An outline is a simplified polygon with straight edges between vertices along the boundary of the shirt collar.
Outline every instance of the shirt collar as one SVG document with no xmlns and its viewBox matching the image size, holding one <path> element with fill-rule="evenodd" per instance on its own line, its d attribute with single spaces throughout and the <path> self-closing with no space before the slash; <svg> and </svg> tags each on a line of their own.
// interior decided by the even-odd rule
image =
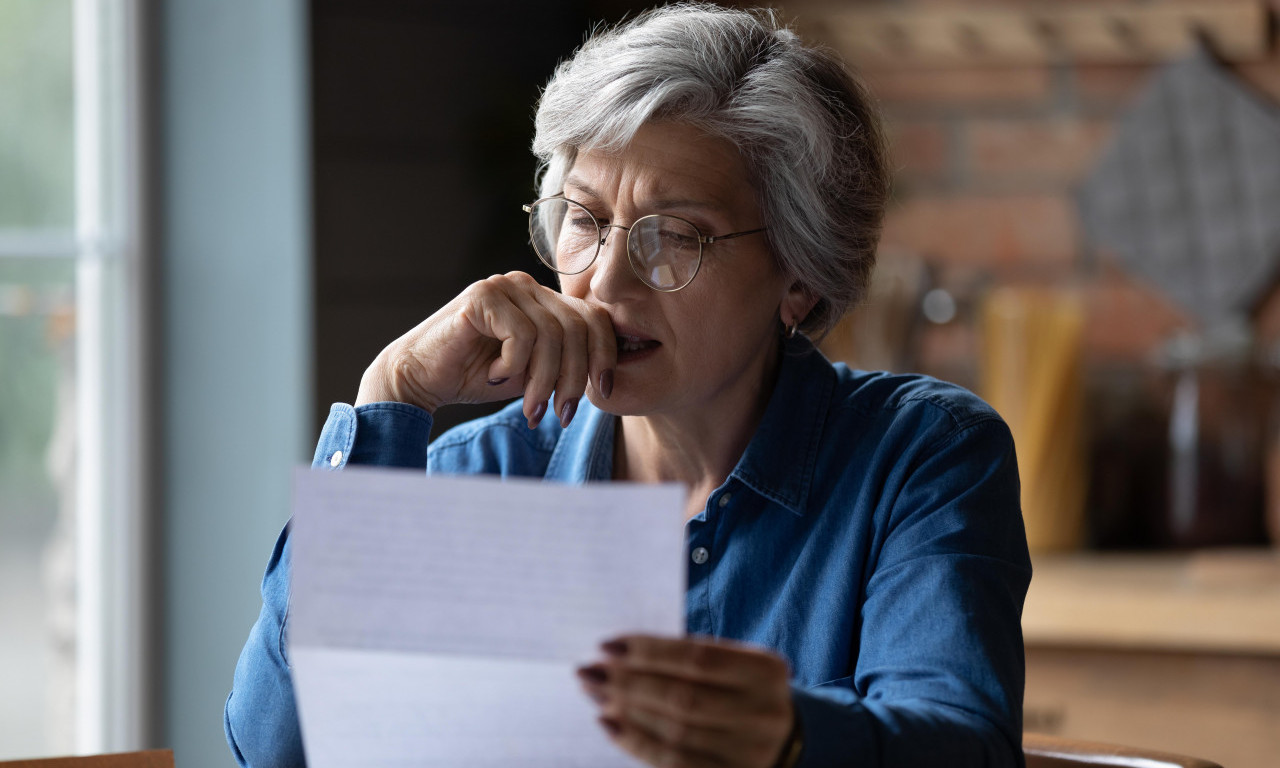
<svg viewBox="0 0 1280 768">
<path fill-rule="evenodd" d="M 799 336 L 784 343 L 777 381 L 759 426 L 731 476 L 758 493 L 798 515 L 802 515 L 807 502 L 829 399 L 836 378 L 829 361 L 804 337 Z M 585 398 L 581 403 L 577 417 L 559 439 L 547 466 L 545 478 L 568 483 L 598 482 L 611 480 L 616 417 L 596 409 Z"/>
<path fill-rule="evenodd" d="M 614 440 L 616 417 L 594 407 L 587 399 L 582 398 L 577 415 L 568 428 L 561 433 L 547 466 L 545 478 L 556 481 L 570 483 L 600 482 L 612 479 Z"/>
<path fill-rule="evenodd" d="M 778 378 L 762 419 L 744 454 L 731 475 L 757 493 L 784 507 L 796 515 L 802 515 L 806 507 L 814 472 L 829 399 L 835 383 L 835 372 L 824 356 L 802 335 L 784 343 Z"/>
</svg>

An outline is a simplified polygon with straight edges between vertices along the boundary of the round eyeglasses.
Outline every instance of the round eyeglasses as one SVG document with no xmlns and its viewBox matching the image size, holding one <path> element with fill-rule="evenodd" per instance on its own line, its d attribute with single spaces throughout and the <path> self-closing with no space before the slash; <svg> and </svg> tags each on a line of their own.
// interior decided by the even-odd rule
<svg viewBox="0 0 1280 768">
<path fill-rule="evenodd" d="M 628 260 L 633 271 L 640 280 L 653 289 L 662 292 L 675 292 L 688 285 L 699 271 L 703 246 L 724 240 L 763 232 L 766 228 L 706 237 L 691 222 L 676 216 L 664 214 L 647 215 L 636 220 L 629 227 L 615 224 L 602 226 L 584 206 L 562 196 L 553 196 L 540 199 L 522 207 L 529 215 L 529 231 L 532 246 L 542 262 L 555 272 L 565 275 L 579 274 L 588 269 L 595 260 L 607 236 L 606 230 L 614 228 L 626 231 Z"/>
</svg>

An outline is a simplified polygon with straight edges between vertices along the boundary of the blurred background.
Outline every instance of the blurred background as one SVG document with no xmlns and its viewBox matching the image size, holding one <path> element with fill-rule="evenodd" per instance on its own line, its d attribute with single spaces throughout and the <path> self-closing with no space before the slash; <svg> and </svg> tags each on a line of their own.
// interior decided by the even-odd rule
<svg viewBox="0 0 1280 768">
<path fill-rule="evenodd" d="M 0 759 L 169 746 L 183 768 L 231 765 L 220 717 L 239 650 L 259 608 L 258 581 L 289 506 L 289 468 L 307 462 L 330 402 L 353 400 L 361 373 L 379 350 L 477 278 L 517 268 L 548 280 L 528 248 L 520 204 L 533 197 L 532 114 L 539 87 L 594 23 L 618 20 L 647 4 L 604 0 L 444 3 L 397 0 L 0 0 L 0 692 Z M 1027 729 L 1193 753 L 1233 766 L 1272 766 L 1280 747 L 1280 125 L 1279 3 L 1267 0 L 902 0 L 886 2 L 791 0 L 781 10 L 807 38 L 833 46 L 861 72 L 886 114 L 898 174 L 871 297 L 821 343 L 829 356 L 863 367 L 925 372 L 973 388 L 1000 409 L 1018 439 L 1024 514 L 1037 568 L 1026 610 Z M 440 413 L 439 430 L 486 410 L 459 407 Z"/>
</svg>

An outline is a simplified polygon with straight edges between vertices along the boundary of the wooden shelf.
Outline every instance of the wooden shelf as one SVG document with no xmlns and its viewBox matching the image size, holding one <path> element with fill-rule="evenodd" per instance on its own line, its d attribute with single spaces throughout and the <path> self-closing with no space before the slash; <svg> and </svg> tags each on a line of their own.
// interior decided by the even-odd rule
<svg viewBox="0 0 1280 768">
<path fill-rule="evenodd" d="M 1185 554 L 1090 554 L 1039 556 L 1034 559 L 1034 573 L 1023 616 L 1024 639 L 1028 646 L 1062 646 L 1264 654 L 1280 656 L 1280 552 L 1269 550 L 1225 550 Z"/>
<path fill-rule="evenodd" d="M 1165 61 L 1186 51 L 1199 37 L 1221 56 L 1230 61 L 1257 59 L 1265 54 L 1269 45 L 1267 6 L 1264 0 L 1155 0 L 1092 4 L 1042 2 L 1013 7 L 997 3 L 912 6 L 882 3 L 847 4 L 821 0 L 791 0 L 786 8 L 797 15 L 806 34 L 827 41 L 860 66 L 869 68 L 921 66 L 1039 64 L 1064 61 L 1121 63 Z"/>
</svg>

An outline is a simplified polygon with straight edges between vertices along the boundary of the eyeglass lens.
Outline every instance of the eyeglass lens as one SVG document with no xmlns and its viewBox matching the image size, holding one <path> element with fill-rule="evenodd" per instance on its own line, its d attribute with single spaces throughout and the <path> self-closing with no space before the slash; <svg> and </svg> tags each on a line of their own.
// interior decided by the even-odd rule
<svg viewBox="0 0 1280 768">
<path fill-rule="evenodd" d="M 700 260 L 700 235 L 696 228 L 679 218 L 663 215 L 652 215 L 639 218 L 626 234 L 628 256 L 633 270 L 641 280 L 657 291 L 674 291 L 687 285 L 697 273 Z M 549 198 L 536 202 L 530 209 L 530 229 L 531 242 L 538 256 L 548 267 L 562 274 L 578 274 L 589 267 L 597 255 L 602 237 L 598 224 L 582 205 L 560 198 Z"/>
</svg>

